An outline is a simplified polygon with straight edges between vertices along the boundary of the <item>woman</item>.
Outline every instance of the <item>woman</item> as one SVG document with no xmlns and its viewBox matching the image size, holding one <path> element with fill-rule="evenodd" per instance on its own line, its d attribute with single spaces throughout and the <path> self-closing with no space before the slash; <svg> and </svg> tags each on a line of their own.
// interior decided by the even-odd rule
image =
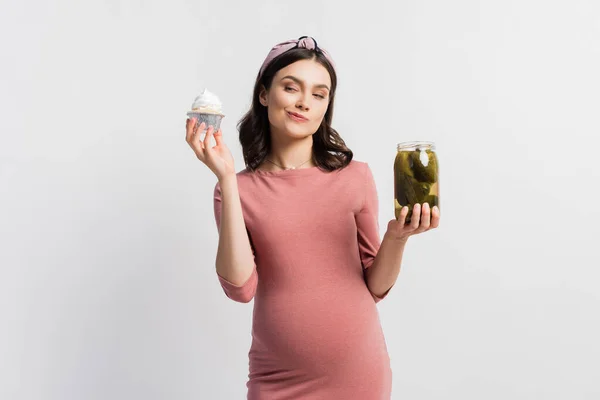
<svg viewBox="0 0 600 400">
<path fill-rule="evenodd" d="M 218 278 L 227 297 L 240 302 L 254 301 L 252 343 L 249 353 L 248 399 L 328 399 L 382 400 L 391 398 L 391 374 L 390 361 L 376 306 L 388 294 L 398 275 L 405 244 L 410 236 L 438 226 L 440 216 L 437 207 L 415 205 L 412 223 L 404 224 L 408 209 L 403 209 L 398 220 L 391 220 L 382 242 L 379 237 L 377 191 L 371 171 L 367 164 L 352 160 L 353 154 L 331 125 L 337 81 L 334 65 L 328 53 L 319 47 L 313 38 L 304 37 L 275 45 L 265 60 L 256 80 L 251 108 L 238 125 L 246 168 L 236 174 L 233 157 L 222 140 L 222 132 L 209 127 L 203 140 L 198 136 L 206 127 L 187 120 L 187 140 L 199 159 L 213 171 L 218 179 L 214 193 L 214 212 L 219 233 L 216 267 Z"/>
</svg>

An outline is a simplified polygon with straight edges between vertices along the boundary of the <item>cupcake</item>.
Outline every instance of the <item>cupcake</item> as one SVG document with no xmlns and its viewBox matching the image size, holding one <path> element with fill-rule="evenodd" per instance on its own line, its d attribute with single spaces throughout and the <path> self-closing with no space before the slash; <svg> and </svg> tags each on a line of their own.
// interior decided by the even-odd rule
<svg viewBox="0 0 600 400">
<path fill-rule="evenodd" d="M 206 89 L 204 89 L 200 95 L 196 97 L 192 105 L 192 109 L 186 113 L 190 119 L 196 117 L 199 125 L 203 122 L 205 123 L 207 128 L 212 125 L 216 131 L 219 129 L 221 120 L 224 116 L 222 113 L 222 106 L 221 102 L 217 96 Z"/>
</svg>

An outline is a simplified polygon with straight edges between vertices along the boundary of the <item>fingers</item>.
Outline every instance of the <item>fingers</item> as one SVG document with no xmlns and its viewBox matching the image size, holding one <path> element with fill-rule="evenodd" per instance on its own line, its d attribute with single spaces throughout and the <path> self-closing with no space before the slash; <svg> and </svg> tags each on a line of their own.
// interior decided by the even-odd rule
<svg viewBox="0 0 600 400">
<path fill-rule="evenodd" d="M 204 149 L 206 150 L 210 150 L 211 148 L 211 138 L 215 136 L 213 136 L 214 132 L 214 128 L 211 124 L 206 132 L 206 134 L 203 143 Z"/>
<path fill-rule="evenodd" d="M 201 124 L 196 126 L 193 135 L 193 143 L 197 145 L 200 149 L 204 150 L 204 148 L 203 143 L 201 139 L 199 139 L 201 134 L 205 131 L 206 127 L 205 123 L 203 121 Z"/>
<path fill-rule="evenodd" d="M 204 121 L 198 126 L 196 122 L 192 126 L 194 127 L 188 129 L 188 131 L 186 135 L 186 139 L 191 148 L 193 149 L 197 156 L 200 160 L 204 161 L 204 151 L 205 149 L 203 143 L 199 138 L 200 133 L 204 131 L 205 125 Z M 188 123 L 188 127 L 192 124 Z"/>
<path fill-rule="evenodd" d="M 409 209 L 407 206 L 402 207 L 402 208 L 398 218 L 399 225 L 403 227 L 405 224 Z"/>
<path fill-rule="evenodd" d="M 429 230 L 438 227 L 440 218 L 439 208 L 436 205 L 432 210 L 428 203 L 423 203 L 423 205 L 417 204 L 413 207 L 413 215 L 409 229 L 411 230 L 413 234 L 421 233 Z M 415 217 L 419 219 L 419 224 L 414 221 Z M 418 211 L 419 208 L 422 211 Z"/>
<path fill-rule="evenodd" d="M 440 218 L 440 214 L 439 207 L 435 206 L 432 210 L 432 214 L 431 225 L 430 224 L 431 229 L 437 228 L 439 226 Z"/>
<path fill-rule="evenodd" d="M 420 222 L 421 218 L 421 206 L 418 202 L 413 207 L 411 218 L 411 220 L 409 229 L 414 231 L 418 229 L 419 227 Z"/>
<path fill-rule="evenodd" d="M 214 135 L 215 140 L 216 142 L 216 146 L 221 146 L 222 144 L 222 132 L 220 128 Z"/>
<path fill-rule="evenodd" d="M 186 121 L 186 140 L 189 144 L 190 143 L 195 127 L 197 120 L 196 118 L 189 119 L 189 117 Z"/>
<path fill-rule="evenodd" d="M 439 208 L 436 205 L 432 210 L 428 203 L 421 204 L 417 203 L 412 206 L 411 222 L 406 223 L 408 211 L 408 207 L 404 206 L 401 211 L 397 220 L 398 221 L 392 220 L 388 226 L 388 232 L 391 228 L 393 230 L 392 234 L 397 237 L 406 237 L 424 232 L 438 227 L 440 218 Z"/>
<path fill-rule="evenodd" d="M 199 125 L 197 124 L 197 120 L 198 119 L 195 118 L 191 119 L 187 119 L 186 124 L 186 140 L 190 145 L 193 139 L 193 136 L 204 129 L 204 122 Z"/>
<path fill-rule="evenodd" d="M 423 232 L 429 230 L 431 221 L 431 212 L 430 207 L 428 203 L 423 203 L 422 210 L 421 220 L 419 228 L 418 227 L 418 232 Z"/>
</svg>

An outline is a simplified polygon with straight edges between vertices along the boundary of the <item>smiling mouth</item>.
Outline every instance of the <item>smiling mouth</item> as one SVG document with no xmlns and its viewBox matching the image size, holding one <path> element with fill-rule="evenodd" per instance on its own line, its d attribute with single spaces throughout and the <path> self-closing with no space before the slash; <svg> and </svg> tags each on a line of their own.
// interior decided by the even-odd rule
<svg viewBox="0 0 600 400">
<path fill-rule="evenodd" d="M 298 114 L 290 112 L 287 112 L 290 117 L 294 120 L 300 122 L 304 122 L 308 121 L 308 119 Z"/>
</svg>

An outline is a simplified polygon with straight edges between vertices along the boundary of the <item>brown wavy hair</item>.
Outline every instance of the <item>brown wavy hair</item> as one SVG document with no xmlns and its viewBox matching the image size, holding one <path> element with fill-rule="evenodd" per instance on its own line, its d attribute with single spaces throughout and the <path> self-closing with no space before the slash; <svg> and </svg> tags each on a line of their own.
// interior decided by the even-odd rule
<svg viewBox="0 0 600 400">
<path fill-rule="evenodd" d="M 348 148 L 338 132 L 330 126 L 333 118 L 335 94 L 337 85 L 337 76 L 333 67 L 319 49 L 311 50 L 303 48 L 294 48 L 282 54 L 273 60 L 265 70 L 262 76 L 258 75 L 255 82 L 251 107 L 238 123 L 239 137 L 242 148 L 245 163 L 248 170 L 253 171 L 257 169 L 266 158 L 269 153 L 271 145 L 271 138 L 270 125 L 268 117 L 267 108 L 260 103 L 259 96 L 263 86 L 266 90 L 270 89 L 275 74 L 281 69 L 297 61 L 304 60 L 314 60 L 324 66 L 330 74 L 331 86 L 328 108 L 320 126 L 313 136 L 313 162 L 320 168 L 327 171 L 332 171 L 343 168 L 349 164 L 353 157 L 353 152 Z"/>
</svg>

